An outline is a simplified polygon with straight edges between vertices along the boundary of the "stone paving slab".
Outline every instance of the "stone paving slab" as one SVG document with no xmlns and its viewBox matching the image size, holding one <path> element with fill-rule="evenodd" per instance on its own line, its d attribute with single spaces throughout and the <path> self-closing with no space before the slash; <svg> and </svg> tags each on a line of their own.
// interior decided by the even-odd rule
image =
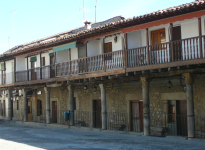
<svg viewBox="0 0 205 150">
<path fill-rule="evenodd" d="M 205 142 L 197 141 L 168 138 L 156 137 L 137 135 L 122 134 L 105 132 L 93 131 L 75 129 L 44 126 L 38 126 L 0 122 L 0 150 L 22 150 L 26 149 L 31 150 L 41 150 L 46 149 L 55 150 L 59 149 L 64 150 L 68 149 L 71 150 L 110 150 L 114 149 L 125 150 L 134 150 L 143 149 L 147 150 L 152 149 L 157 149 L 161 150 L 168 149 L 178 149 L 183 150 L 181 149 L 201 150 L 205 148 Z"/>
</svg>

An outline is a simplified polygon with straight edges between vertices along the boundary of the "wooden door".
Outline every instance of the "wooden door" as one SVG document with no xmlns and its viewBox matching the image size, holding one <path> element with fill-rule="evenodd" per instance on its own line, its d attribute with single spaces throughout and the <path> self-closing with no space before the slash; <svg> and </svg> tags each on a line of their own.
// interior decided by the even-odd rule
<svg viewBox="0 0 205 150">
<path fill-rule="evenodd" d="M 3 100 L 3 115 L 5 118 L 6 114 L 6 110 L 5 112 L 6 109 L 5 104 L 5 100 Z"/>
<path fill-rule="evenodd" d="M 50 55 L 50 78 L 56 77 L 55 76 L 55 59 L 54 55 Z"/>
<path fill-rule="evenodd" d="M 57 123 L 57 101 L 52 101 L 52 121 L 53 123 Z"/>
<path fill-rule="evenodd" d="M 112 42 L 108 42 L 110 43 L 104 43 L 104 53 L 108 53 L 109 54 L 105 54 L 105 60 L 111 60 L 112 58 L 112 52 L 111 54 L 112 50 Z"/>
<path fill-rule="evenodd" d="M 177 134 L 181 136 L 187 136 L 187 105 L 186 100 L 179 100 L 181 101 L 177 101 Z"/>
<path fill-rule="evenodd" d="M 181 41 L 177 41 L 180 40 L 181 40 L 181 26 L 175 26 L 177 27 L 173 27 L 173 31 L 172 35 L 173 37 L 173 41 L 176 41 L 174 42 L 173 43 L 173 48 L 176 62 L 177 60 L 181 60 L 182 54 L 182 46 Z"/>
<path fill-rule="evenodd" d="M 101 100 L 94 100 L 93 103 L 93 121 L 94 127 L 99 128 L 103 127 L 102 126 L 102 122 L 101 111 Z"/>
<path fill-rule="evenodd" d="M 138 101 L 138 102 L 133 101 L 132 103 L 131 101 L 131 130 L 137 132 L 142 132 L 143 130 L 143 103 L 142 101 Z"/>
<path fill-rule="evenodd" d="M 32 102 L 31 98 L 27 98 L 28 104 L 27 110 L 28 120 L 32 120 Z"/>
<path fill-rule="evenodd" d="M 35 67 L 35 62 L 31 62 L 31 80 L 36 80 L 38 78 L 36 77 L 37 75 L 35 71 L 35 69 L 36 65 Z"/>
</svg>

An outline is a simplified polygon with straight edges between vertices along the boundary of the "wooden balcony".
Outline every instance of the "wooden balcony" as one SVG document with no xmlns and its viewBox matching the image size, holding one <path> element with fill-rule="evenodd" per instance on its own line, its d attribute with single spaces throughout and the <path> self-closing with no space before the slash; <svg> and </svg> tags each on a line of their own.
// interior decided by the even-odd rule
<svg viewBox="0 0 205 150">
<path fill-rule="evenodd" d="M 126 69 L 126 72 L 140 71 L 147 70 L 164 68 L 180 66 L 187 65 L 200 64 L 205 63 L 205 58 L 204 60 L 205 52 L 205 36 L 200 37 L 195 37 L 156 45 L 153 45 L 132 49 L 115 51 L 110 53 L 106 53 L 94 56 L 82 58 L 74 60 L 58 63 L 54 65 L 45 66 L 28 70 L 15 72 L 15 81 L 12 79 L 12 83 L 16 82 L 23 82 L 35 80 L 35 81 L 49 79 L 53 78 L 57 78 L 57 79 L 66 77 L 66 79 L 73 77 L 89 74 L 96 73 L 100 74 L 102 73 L 119 70 Z M 1 76 L 0 85 L 11 83 L 4 78 L 5 75 Z"/>
</svg>

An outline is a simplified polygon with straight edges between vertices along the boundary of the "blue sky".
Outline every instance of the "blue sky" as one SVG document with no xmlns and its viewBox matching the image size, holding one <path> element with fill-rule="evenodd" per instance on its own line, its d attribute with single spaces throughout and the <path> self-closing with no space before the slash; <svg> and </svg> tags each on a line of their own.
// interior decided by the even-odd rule
<svg viewBox="0 0 205 150">
<path fill-rule="evenodd" d="M 46 37 L 75 28 L 82 26 L 83 16 L 83 11 L 79 9 L 83 6 L 83 0 L 0 0 L 0 7 L 1 5 L 0 14 L 1 23 L 0 26 L 0 54 L 13 47 L 16 45 L 22 44 Z M 194 0 L 133 0 L 97 0 L 97 22 L 105 20 L 120 15 L 126 18 L 128 18 L 141 15 L 155 11 L 182 4 L 188 3 L 194 1 Z M 95 20 L 95 6 L 96 0 L 84 0 L 85 6 L 88 10 L 85 14 L 85 18 L 93 23 Z M 14 13 L 10 12 L 15 9 Z"/>
</svg>

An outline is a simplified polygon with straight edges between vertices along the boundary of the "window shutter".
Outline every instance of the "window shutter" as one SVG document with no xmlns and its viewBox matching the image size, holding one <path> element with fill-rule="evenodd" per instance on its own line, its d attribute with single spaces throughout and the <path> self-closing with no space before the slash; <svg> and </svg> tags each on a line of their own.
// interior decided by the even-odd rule
<svg viewBox="0 0 205 150">
<path fill-rule="evenodd" d="M 1 71 L 4 71 L 5 70 L 4 65 L 4 63 L 1 63 Z"/>
<path fill-rule="evenodd" d="M 37 60 L 36 57 L 35 55 L 35 57 L 31 57 L 30 60 L 30 62 L 35 62 Z"/>
</svg>

